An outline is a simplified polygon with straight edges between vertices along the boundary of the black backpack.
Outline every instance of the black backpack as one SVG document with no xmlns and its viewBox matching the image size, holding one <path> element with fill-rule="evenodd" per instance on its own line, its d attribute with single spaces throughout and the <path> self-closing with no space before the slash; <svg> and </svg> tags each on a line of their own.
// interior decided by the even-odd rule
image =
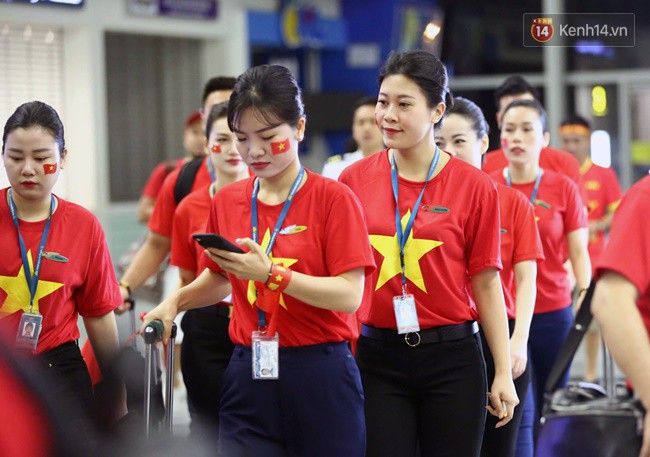
<svg viewBox="0 0 650 457">
<path fill-rule="evenodd" d="M 203 163 L 204 160 L 208 160 L 204 157 L 200 157 L 193 159 L 183 165 L 180 170 L 174 189 L 174 197 L 176 205 L 177 205 L 191 192 L 198 172 Z"/>
</svg>

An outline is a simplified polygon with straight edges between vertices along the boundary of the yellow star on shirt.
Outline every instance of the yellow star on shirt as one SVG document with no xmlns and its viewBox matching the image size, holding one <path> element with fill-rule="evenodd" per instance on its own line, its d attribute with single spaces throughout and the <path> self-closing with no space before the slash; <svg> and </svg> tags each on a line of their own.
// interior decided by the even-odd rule
<svg viewBox="0 0 650 457">
<path fill-rule="evenodd" d="M 298 259 L 284 258 L 275 258 L 271 252 L 269 256 L 271 260 L 274 264 L 284 266 L 282 267 L 288 268 L 298 262 Z M 249 302 L 253 307 L 257 297 L 257 291 L 254 284 L 254 281 L 249 281 L 248 285 L 247 296 Z M 268 227 L 262 240 L 261 246 L 264 251 L 269 246 L 270 239 L 270 230 Z M 282 293 L 280 296 L 280 305 L 287 310 Z"/>
<path fill-rule="evenodd" d="M 384 257 L 375 291 L 380 288 L 395 276 L 401 274 L 400 253 L 399 244 L 397 238 L 397 233 L 393 236 L 375 235 L 370 235 L 370 239 L 371 245 Z M 405 274 L 408 279 L 424 292 L 427 293 L 419 262 L 419 260 L 427 253 L 445 243 L 436 240 L 418 239 L 414 239 L 414 232 L 412 228 L 405 246 Z M 402 230 L 404 230 L 411 214 L 410 210 L 401 218 Z"/>
<path fill-rule="evenodd" d="M 8 276 L 0 276 L 0 288 L 8 295 L 0 309 L 0 319 L 19 311 L 29 312 L 29 308 L 30 294 L 26 279 L 24 267 L 22 265 L 16 277 Z M 49 295 L 63 286 L 65 284 L 39 280 L 34 300 L 34 312 L 39 311 L 39 300 Z M 31 250 L 27 253 L 30 271 L 33 273 L 33 264 Z"/>
</svg>

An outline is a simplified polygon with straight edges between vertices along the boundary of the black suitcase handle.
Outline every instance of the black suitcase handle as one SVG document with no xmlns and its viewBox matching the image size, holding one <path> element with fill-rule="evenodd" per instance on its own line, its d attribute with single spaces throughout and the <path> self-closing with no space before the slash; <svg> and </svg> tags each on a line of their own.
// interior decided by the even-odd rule
<svg viewBox="0 0 650 457">
<path fill-rule="evenodd" d="M 596 283 L 593 279 L 584 298 L 580 308 L 575 318 L 573 326 L 554 363 L 551 370 L 545 386 L 545 394 L 550 395 L 556 390 L 563 375 L 565 373 L 574 357 L 585 334 L 586 333 L 593 318 L 591 311 L 591 303 L 593 296 Z"/>
</svg>

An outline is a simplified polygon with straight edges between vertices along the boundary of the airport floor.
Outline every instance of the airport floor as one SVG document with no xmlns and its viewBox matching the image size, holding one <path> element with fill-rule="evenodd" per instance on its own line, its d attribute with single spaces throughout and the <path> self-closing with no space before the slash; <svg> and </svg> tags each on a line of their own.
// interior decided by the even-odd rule
<svg viewBox="0 0 650 457">
<path fill-rule="evenodd" d="M 110 251 L 115 262 L 125 253 L 131 243 L 146 231 L 145 227 L 137 223 L 135 215 L 135 204 L 112 205 L 105 213 L 100 215 L 100 219 L 105 230 Z M 188 434 L 190 419 L 187 404 L 187 394 L 181 376 L 179 385 L 174 392 L 174 434 L 183 435 Z M 581 347 L 573 362 L 570 374 L 572 380 L 581 380 L 585 369 L 585 361 L 584 348 Z M 120 339 L 123 343 L 128 339 L 131 333 L 129 316 L 125 314 L 117 317 Z M 140 312 L 150 310 L 155 304 L 145 300 L 139 300 L 136 305 L 138 316 Z M 82 335 L 82 344 L 86 337 L 81 319 L 79 325 Z M 141 339 L 138 346 L 141 351 L 145 348 Z M 617 379 L 622 379 L 621 371 L 616 370 Z M 599 377 L 602 373 L 601 364 L 603 355 L 599 364 Z"/>
</svg>

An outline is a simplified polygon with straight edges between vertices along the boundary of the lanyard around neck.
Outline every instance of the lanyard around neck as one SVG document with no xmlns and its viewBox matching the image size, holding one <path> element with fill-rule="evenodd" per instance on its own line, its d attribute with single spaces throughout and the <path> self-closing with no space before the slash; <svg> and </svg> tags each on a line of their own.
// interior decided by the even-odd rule
<svg viewBox="0 0 650 457">
<path fill-rule="evenodd" d="M 55 206 L 55 197 L 51 196 L 50 214 L 47 219 L 40 243 L 33 274 L 33 276 L 30 267 L 26 246 L 23 238 L 20 232 L 16 206 L 12 196 L 12 189 L 8 190 L 8 200 L 11 216 L 18 235 L 19 245 L 25 275 L 30 293 L 30 313 L 33 313 L 33 304 L 36 293 L 42 260 L 46 242 L 48 237 L 51 223 L 51 219 Z"/>
<path fill-rule="evenodd" d="M 539 170 L 534 183 L 533 191 L 530 198 L 530 202 L 534 205 L 536 200 L 540 185 L 542 176 L 542 169 Z M 512 184 L 510 172 L 508 168 L 505 168 L 505 174 L 506 182 L 508 187 L 512 187 Z"/>
<path fill-rule="evenodd" d="M 205 160 L 207 169 L 209 173 L 212 182 L 216 182 L 216 174 L 210 156 L 207 156 Z"/>
<path fill-rule="evenodd" d="M 277 221 L 268 244 L 265 251 L 266 255 L 270 255 L 272 248 L 285 220 L 295 196 L 302 182 L 305 172 L 302 166 L 293 184 L 285 201 L 279 217 Z M 254 242 L 259 244 L 258 207 L 257 198 L 259 191 L 259 178 L 255 180 L 252 196 L 251 210 L 252 238 Z M 264 312 L 258 308 L 258 319 L 260 328 L 264 328 L 266 320 Z"/>
<path fill-rule="evenodd" d="M 426 180 L 423 185 L 421 192 L 414 206 L 409 219 L 404 229 L 402 227 L 401 218 L 399 208 L 399 193 L 398 172 L 394 154 L 391 157 L 391 168 L 392 186 L 395 202 L 395 214 L 396 234 L 400 251 L 400 256 L 402 283 L 403 293 L 406 293 L 405 257 L 405 249 L 406 243 L 409 237 L 423 197 L 426 187 L 436 168 L 440 158 L 440 150 L 437 146 L 431 162 Z"/>
</svg>

